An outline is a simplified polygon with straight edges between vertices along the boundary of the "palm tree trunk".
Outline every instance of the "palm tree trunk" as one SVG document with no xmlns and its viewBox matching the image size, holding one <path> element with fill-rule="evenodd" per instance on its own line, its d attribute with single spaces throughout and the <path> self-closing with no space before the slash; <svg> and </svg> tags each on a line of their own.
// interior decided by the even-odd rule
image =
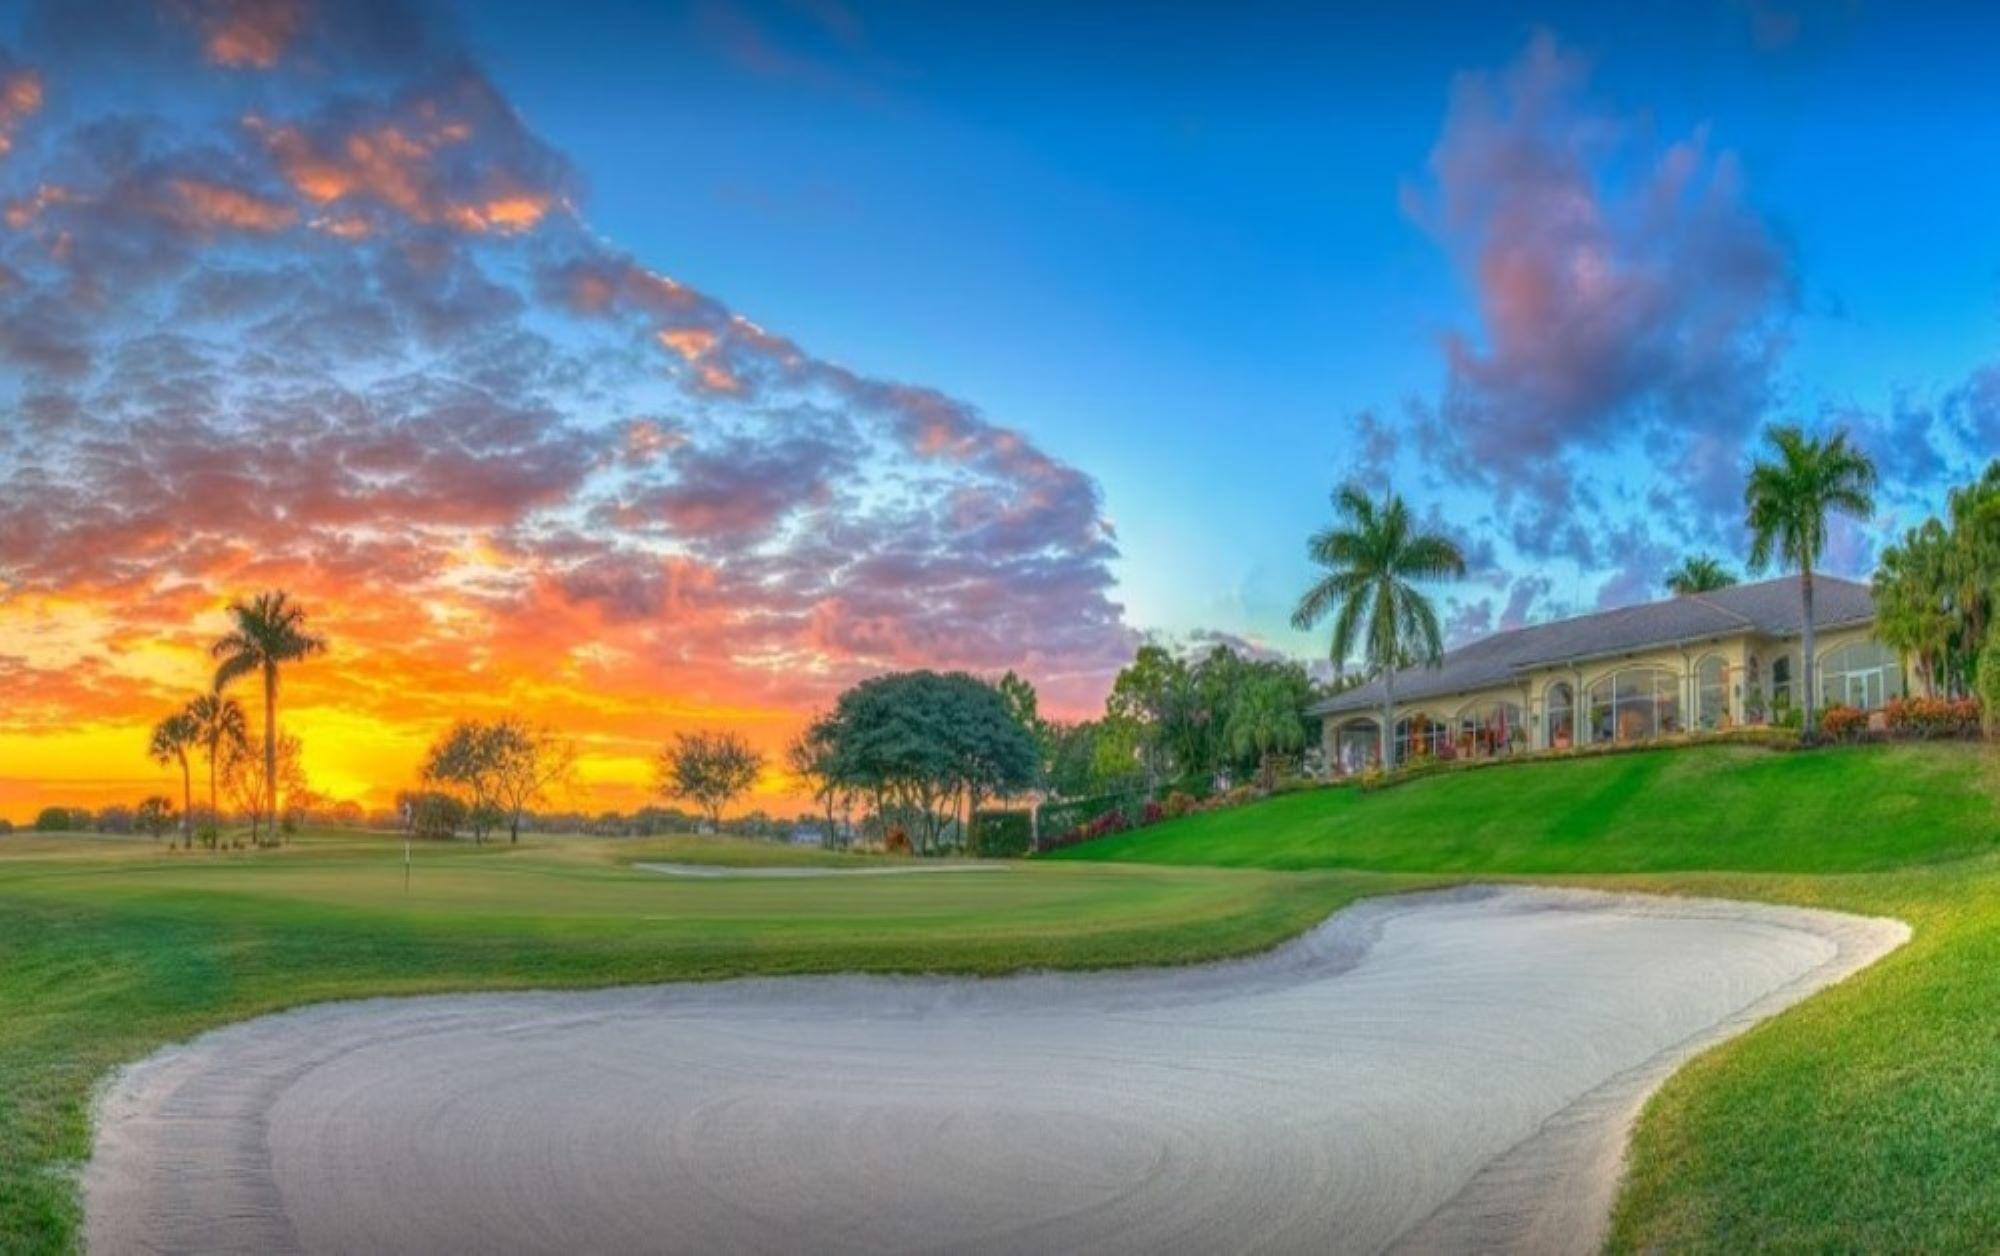
<svg viewBox="0 0 2000 1256">
<path fill-rule="evenodd" d="M 1387 776 L 1393 769 L 1392 749 L 1394 714 L 1394 702 L 1393 687 L 1394 667 L 1392 663 L 1384 668 L 1385 689 L 1384 693 L 1383 718 L 1380 730 L 1380 746 L 1382 770 Z"/>
<path fill-rule="evenodd" d="M 183 815 L 183 828 L 185 844 L 191 850 L 192 843 L 191 782 L 191 776 L 185 751 L 181 750 L 177 753 L 183 773 L 184 796 Z"/>
<path fill-rule="evenodd" d="M 1801 565 L 1801 586 L 1803 617 L 1802 628 L 1803 661 L 1801 671 L 1804 687 L 1802 702 L 1803 717 L 1802 736 L 1805 740 L 1812 740 L 1816 732 L 1815 718 L 1816 690 L 1814 611 L 1814 595 L 1811 565 L 1809 561 Z"/>
<path fill-rule="evenodd" d="M 277 833 L 277 785 L 275 773 L 276 763 L 276 728 L 275 721 L 277 676 L 275 664 L 267 662 L 264 668 L 265 726 L 266 811 L 272 835 Z"/>
<path fill-rule="evenodd" d="M 209 796 L 210 808 L 209 823 L 219 829 L 219 814 L 217 788 L 217 758 L 219 751 L 219 737 L 212 737 L 209 742 L 208 753 Z"/>
</svg>

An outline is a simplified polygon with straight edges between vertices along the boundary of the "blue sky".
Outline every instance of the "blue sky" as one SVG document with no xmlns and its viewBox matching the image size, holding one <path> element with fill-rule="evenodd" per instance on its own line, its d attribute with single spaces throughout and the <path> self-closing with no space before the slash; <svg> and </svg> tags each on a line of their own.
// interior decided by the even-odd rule
<svg viewBox="0 0 2000 1256">
<path fill-rule="evenodd" d="M 1766 415 L 1818 422 L 1827 409 L 1938 405 L 1993 355 L 2000 244 L 1988 223 L 2000 166 L 1989 70 L 1981 64 L 1995 22 L 1980 11 L 1852 5 L 1464 6 L 1396 17 L 1311 6 L 873 6 L 806 3 L 658 5 L 485 6 L 466 14 L 471 37 L 530 124 L 578 163 L 598 229 L 831 358 L 874 373 L 939 386 L 1097 477 L 1119 534 L 1121 597 L 1139 627 L 1243 631 L 1303 651 L 1282 620 L 1305 575 L 1300 539 L 1323 514 L 1327 486 L 1350 470 L 1354 414 L 1437 400 L 1447 381 L 1440 336 L 1481 333 L 1477 296 L 1447 250 L 1404 210 L 1401 189 L 1424 185 L 1458 74 L 1502 74 L 1540 31 L 1588 65 L 1585 108 L 1670 141 L 1698 133 L 1741 163 L 1743 212 L 1764 226 L 1789 275 Z M 1546 607 L 1593 603 L 1613 564 L 1502 553 L 1506 567 L 1555 577 Z M 1490 509 L 1490 491 L 1427 483 L 1403 465 L 1395 482 L 1421 504 L 1469 521 Z M 1599 472 L 1673 492 L 1672 474 L 1612 458 Z M 1607 509 L 1597 527 L 1650 518 L 1630 505 Z M 1686 547 L 1657 526 L 1662 550 Z"/>
<path fill-rule="evenodd" d="M 1999 19 L 1975 9 L 1755 0 L 1523 9 L 1229 4 L 862 5 L 850 0 L 516 3 L 409 0 L 0 0 L 0 684 L 0 808 L 130 791 L 158 774 L 132 733 L 209 681 L 206 646 L 230 597 L 283 586 L 340 646 L 341 666 L 303 670 L 285 699 L 315 778 L 339 796 L 380 797 L 450 719 L 527 711 L 584 739 L 586 774 L 609 804 L 643 798 L 659 738 L 689 728 L 734 728 L 770 752 L 858 678 L 913 666 L 1030 676 L 1052 714 L 1089 715 L 1146 634 L 1232 634 L 1310 658 L 1325 646 L 1285 622 L 1310 573 L 1302 549 L 1342 478 L 1394 488 L 1469 552 L 1469 578 L 1439 593 L 1452 637 L 1659 595 L 1662 572 L 1693 550 L 1741 562 L 1741 479 L 1767 422 L 1848 427 L 1883 467 L 1878 517 L 1835 530 L 1824 569 L 1854 575 L 2000 448 L 1999 114 L 1989 61 Z"/>
</svg>

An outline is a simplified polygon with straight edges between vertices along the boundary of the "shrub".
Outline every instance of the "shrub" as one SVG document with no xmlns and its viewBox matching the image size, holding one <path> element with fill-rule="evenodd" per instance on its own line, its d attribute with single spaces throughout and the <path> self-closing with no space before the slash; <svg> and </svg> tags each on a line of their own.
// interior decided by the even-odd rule
<svg viewBox="0 0 2000 1256">
<path fill-rule="evenodd" d="M 1868 715 L 1860 709 L 1846 705 L 1835 705 L 1825 710 L 1820 717 L 1820 729 L 1826 736 L 1843 741 L 1858 740 L 1867 727 Z"/>
<path fill-rule="evenodd" d="M 892 825 L 888 831 L 883 842 L 885 852 L 890 854 L 907 855 L 911 853 L 912 849 L 908 834 L 902 825 Z"/>
<path fill-rule="evenodd" d="M 1948 699 L 1920 697 L 1890 700 L 1885 709 L 1886 722 L 1892 735 L 1927 739 L 1976 736 L 1979 730 L 1980 704 L 1977 698 Z"/>
<path fill-rule="evenodd" d="M 11 835 L 14 831 L 14 826 L 12 822 L 0 817 L 0 836 Z"/>
<path fill-rule="evenodd" d="M 1049 803 L 1042 805 L 1039 818 L 1041 844 L 1045 849 L 1053 844 L 1061 844 L 1072 835 L 1079 832 L 1109 812 L 1119 812 L 1123 820 L 1125 810 L 1130 809 L 1136 814 L 1146 801 L 1142 794 L 1118 793 Z"/>
<path fill-rule="evenodd" d="M 1032 844 L 1033 820 L 1030 812 L 1023 810 L 993 810 L 977 812 L 973 817 L 971 832 L 974 853 L 982 857 L 1003 858 L 1021 857 L 1028 853 Z"/>
<path fill-rule="evenodd" d="M 38 813 L 34 827 L 39 832 L 65 832 L 71 829 L 73 821 L 69 810 L 61 807 L 46 807 Z"/>
</svg>

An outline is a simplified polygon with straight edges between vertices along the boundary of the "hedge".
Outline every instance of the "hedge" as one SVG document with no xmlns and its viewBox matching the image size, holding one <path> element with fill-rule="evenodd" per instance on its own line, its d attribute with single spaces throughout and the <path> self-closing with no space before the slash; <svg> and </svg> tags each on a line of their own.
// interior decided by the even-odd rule
<svg viewBox="0 0 2000 1256">
<path fill-rule="evenodd" d="M 1068 799 L 1044 804 L 1040 810 L 1039 844 L 1045 850 L 1114 810 L 1123 813 L 1128 822 L 1139 818 L 1148 799 L 1148 793 L 1142 789 L 1075 799 Z"/>
<path fill-rule="evenodd" d="M 1032 813 L 1026 810 L 991 810 L 975 813 L 971 828 L 973 852 L 980 857 L 997 858 L 1013 858 L 1027 856 L 1033 844 L 1034 821 Z"/>
</svg>

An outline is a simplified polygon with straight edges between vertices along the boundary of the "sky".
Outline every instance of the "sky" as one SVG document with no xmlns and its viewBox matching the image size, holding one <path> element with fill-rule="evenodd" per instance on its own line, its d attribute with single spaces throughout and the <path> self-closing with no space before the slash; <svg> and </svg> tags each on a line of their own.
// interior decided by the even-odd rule
<svg viewBox="0 0 2000 1256">
<path fill-rule="evenodd" d="M 0 815 L 22 820 L 42 803 L 131 801 L 172 781 L 143 755 L 147 726 L 205 685 L 228 601 L 287 588 L 335 648 L 286 676 L 282 716 L 321 792 L 378 806 L 411 781 L 424 746 L 453 718 L 525 713 L 579 740 L 584 808 L 643 802 L 653 747 L 678 729 L 731 727 L 771 751 L 856 678 L 912 665 L 1025 674 L 1057 715 L 1087 715 L 1141 640 L 1231 640 L 1314 660 L 1326 644 L 1286 622 L 1311 573 L 1303 548 L 1343 480 L 1397 492 L 1468 551 L 1469 579 L 1437 592 L 1453 638 L 1659 595 L 1664 569 L 1696 550 L 1742 563 L 1741 478 L 1767 423 L 1847 429 L 1881 464 L 1880 512 L 1835 532 L 1828 570 L 1865 578 L 1878 551 L 1999 450 L 2000 134 L 1986 60 L 2000 17 L 1977 7 L 1725 0 L 1645 6 L 979 5 L 818 0 L 433 4 L 416 0 L 65 0 L 0 8 Z M 749 805 L 789 801 L 774 772 Z"/>
</svg>

